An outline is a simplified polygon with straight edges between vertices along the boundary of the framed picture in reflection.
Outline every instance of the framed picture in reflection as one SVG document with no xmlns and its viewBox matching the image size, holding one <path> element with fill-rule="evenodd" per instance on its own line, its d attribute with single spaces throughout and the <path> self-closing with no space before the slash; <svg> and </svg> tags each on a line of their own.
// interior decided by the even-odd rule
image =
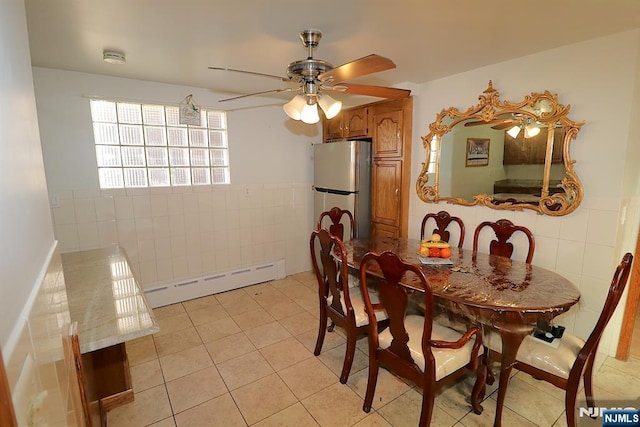
<svg viewBox="0 0 640 427">
<path fill-rule="evenodd" d="M 490 138 L 467 138 L 466 157 L 465 167 L 487 166 L 489 163 L 489 156 Z"/>
</svg>

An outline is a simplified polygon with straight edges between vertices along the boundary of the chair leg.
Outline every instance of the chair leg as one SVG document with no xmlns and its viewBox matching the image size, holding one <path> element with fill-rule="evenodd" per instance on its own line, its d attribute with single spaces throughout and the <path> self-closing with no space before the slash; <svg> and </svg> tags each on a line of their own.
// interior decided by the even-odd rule
<svg viewBox="0 0 640 427">
<path fill-rule="evenodd" d="M 593 367 L 595 355 L 591 355 L 587 361 L 583 375 L 585 396 L 587 406 L 591 408 L 595 407 L 595 401 L 593 396 L 592 379 Z"/>
<path fill-rule="evenodd" d="M 474 414 L 481 414 L 483 410 L 481 403 L 485 396 L 487 375 L 488 369 L 485 363 L 481 361 L 478 365 L 476 372 L 476 380 L 473 387 L 471 397 L 471 403 L 473 410 Z"/>
<path fill-rule="evenodd" d="M 324 314 L 321 309 L 320 315 L 318 335 L 314 352 L 314 356 L 318 356 L 321 352 L 327 328 L 327 321 L 326 310 Z"/>
<path fill-rule="evenodd" d="M 485 346 L 484 348 L 484 352 L 482 356 L 481 362 L 486 366 L 487 372 L 486 384 L 490 385 L 494 384 L 495 380 L 495 378 L 491 369 L 490 368 L 490 352 L 489 348 Z"/>
<path fill-rule="evenodd" d="M 570 390 L 566 390 L 565 397 L 565 403 L 567 427 L 576 427 L 576 407 L 577 387 Z"/>
<path fill-rule="evenodd" d="M 422 409 L 420 417 L 419 427 L 426 427 L 430 426 L 433 412 L 435 398 L 435 394 L 436 390 L 434 381 L 429 381 L 424 385 L 423 394 L 423 398 Z"/>
<path fill-rule="evenodd" d="M 355 331 L 347 331 L 347 343 L 345 357 L 342 372 L 340 378 L 340 382 L 344 385 L 347 381 L 349 376 L 353 361 L 355 353 L 356 345 L 356 336 Z"/>
<path fill-rule="evenodd" d="M 378 371 L 379 367 L 377 361 L 373 358 L 376 356 L 370 356 L 369 367 L 369 372 L 366 392 L 363 407 L 363 411 L 369 413 L 371 409 L 373 399 L 377 383 Z"/>
</svg>

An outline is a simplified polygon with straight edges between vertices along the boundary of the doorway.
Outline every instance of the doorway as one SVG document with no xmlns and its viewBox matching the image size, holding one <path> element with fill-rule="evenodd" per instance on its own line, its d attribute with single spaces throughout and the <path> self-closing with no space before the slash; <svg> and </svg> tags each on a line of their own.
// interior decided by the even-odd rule
<svg viewBox="0 0 640 427">
<path fill-rule="evenodd" d="M 619 342 L 616 354 L 616 358 L 620 360 L 627 360 L 629 356 L 640 359 L 640 307 L 639 303 L 640 293 L 640 235 L 639 233 L 634 255 L 634 260 L 628 285 L 629 289 L 622 324 Z"/>
</svg>

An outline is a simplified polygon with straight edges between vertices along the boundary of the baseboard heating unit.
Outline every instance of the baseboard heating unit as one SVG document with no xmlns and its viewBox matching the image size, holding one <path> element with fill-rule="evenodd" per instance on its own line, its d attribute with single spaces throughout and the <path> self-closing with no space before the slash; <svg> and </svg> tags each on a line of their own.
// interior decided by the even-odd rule
<svg viewBox="0 0 640 427">
<path fill-rule="evenodd" d="M 172 284 L 168 284 L 144 290 L 145 296 L 152 309 L 192 299 L 223 292 L 265 282 L 284 278 L 286 276 L 284 259 L 272 262 L 238 269 L 232 271 L 217 273 Z"/>
</svg>

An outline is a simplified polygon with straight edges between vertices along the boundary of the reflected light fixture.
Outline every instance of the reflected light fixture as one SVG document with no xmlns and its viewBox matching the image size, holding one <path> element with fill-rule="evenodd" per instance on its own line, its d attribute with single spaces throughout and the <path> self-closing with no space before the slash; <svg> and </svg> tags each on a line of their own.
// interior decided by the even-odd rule
<svg viewBox="0 0 640 427">
<path fill-rule="evenodd" d="M 521 129 L 520 126 L 516 125 L 515 125 L 506 132 L 511 136 L 511 137 L 515 139 L 519 134 Z"/>
<path fill-rule="evenodd" d="M 531 124 L 527 124 L 529 125 L 525 126 L 524 133 L 524 137 L 527 138 L 531 138 L 539 134 L 540 132 L 540 128 L 535 126 Z"/>
<path fill-rule="evenodd" d="M 327 119 L 333 118 L 340 112 L 342 105 L 341 101 L 337 101 L 327 95 L 320 95 L 316 93 L 306 93 L 297 95 L 290 101 L 283 106 L 285 113 L 291 118 L 295 120 L 300 120 L 308 124 L 314 124 L 319 122 L 320 118 L 318 110 L 318 104 L 323 111 Z"/>
</svg>

